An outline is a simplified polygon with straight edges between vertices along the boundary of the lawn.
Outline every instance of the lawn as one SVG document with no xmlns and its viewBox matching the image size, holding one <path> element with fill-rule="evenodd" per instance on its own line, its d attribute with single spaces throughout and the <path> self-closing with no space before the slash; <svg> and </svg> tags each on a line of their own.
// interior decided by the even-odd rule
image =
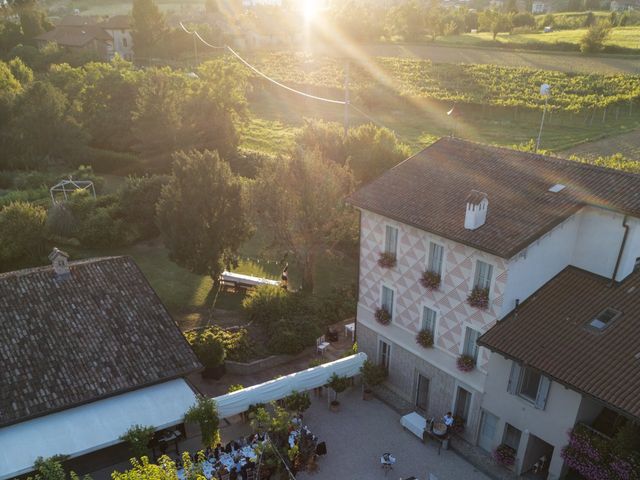
<svg viewBox="0 0 640 480">
<path fill-rule="evenodd" d="M 399 101 L 364 111 L 377 122 L 391 129 L 415 152 L 432 143 L 435 139 L 452 133 L 456 136 L 484 143 L 508 146 L 527 142 L 537 137 L 541 114 L 537 112 L 516 111 L 512 109 L 463 109 L 457 106 L 459 115 L 453 119 L 446 114 L 453 104 L 420 99 L 411 99 L 407 101 Z M 328 121 L 343 122 L 344 110 L 342 106 L 296 99 L 286 92 L 275 92 L 270 90 L 261 95 L 255 93 L 250 103 L 251 117 L 243 132 L 242 145 L 247 146 L 266 144 L 272 146 L 271 151 L 287 151 L 291 145 L 291 140 L 297 129 L 303 125 L 305 118 L 320 118 Z M 631 117 L 620 110 L 617 121 L 614 109 L 602 123 L 601 113 L 586 122 L 586 115 L 555 114 L 547 117 L 541 144 L 545 150 L 560 151 L 585 142 L 631 131 L 640 126 L 640 113 L 635 111 Z M 349 114 L 350 125 L 356 125 L 371 120 L 352 109 Z M 269 130 L 268 125 L 277 126 L 275 133 Z"/>
<path fill-rule="evenodd" d="M 438 38 L 437 43 L 445 45 L 490 47 L 498 45 L 530 48 L 539 46 L 543 49 L 553 45 L 570 44 L 575 45 L 575 49 L 579 49 L 579 42 L 588 29 L 576 29 L 574 30 L 558 30 L 548 33 L 539 32 L 514 34 L 500 33 L 494 42 L 491 32 L 469 33 L 460 35 Z M 611 35 L 604 45 L 614 46 L 631 49 L 636 49 L 640 54 L 640 26 L 632 26 L 628 27 L 617 27 L 613 29 Z"/>
<path fill-rule="evenodd" d="M 117 15 L 130 13 L 132 6 L 132 1 L 112 0 L 72 0 L 70 3 L 70 9 L 79 9 L 82 15 Z M 204 4 L 204 0 L 155 0 L 161 10 L 165 12 L 180 12 L 191 8 L 200 7 Z"/>
<path fill-rule="evenodd" d="M 174 314 L 188 314 L 210 305 L 212 298 L 212 280 L 207 276 L 194 274 L 179 266 L 169 259 L 168 252 L 158 239 L 150 242 L 143 242 L 130 246 L 111 249 L 88 249 L 73 247 L 66 248 L 74 259 L 102 256 L 127 255 L 133 258 L 167 308 Z M 320 261 L 316 271 L 317 293 L 321 294 L 326 293 L 335 285 L 348 285 L 356 282 L 356 260 L 351 258 L 335 258 L 327 255 Z M 257 275 L 269 278 L 279 279 L 282 268 L 279 261 L 267 257 L 262 250 L 265 241 L 258 239 L 252 239 L 243 246 L 239 266 L 233 270 L 241 273 Z M 242 294 L 220 293 L 215 307 L 225 310 L 240 310 L 243 297 Z M 295 289 L 299 284 L 301 271 L 293 264 L 290 269 L 291 284 Z"/>
</svg>

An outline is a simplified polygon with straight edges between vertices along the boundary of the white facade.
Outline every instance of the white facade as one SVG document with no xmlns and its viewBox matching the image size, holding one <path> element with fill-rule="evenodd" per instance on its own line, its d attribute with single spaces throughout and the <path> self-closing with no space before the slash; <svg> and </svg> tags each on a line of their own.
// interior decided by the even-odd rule
<svg viewBox="0 0 640 480">
<path fill-rule="evenodd" d="M 456 358 L 467 349 L 469 331 L 483 333 L 514 309 L 517 301 L 523 302 L 570 264 L 610 279 L 620 259 L 615 278 L 620 281 L 630 274 L 640 261 L 640 220 L 597 207 L 583 207 L 573 215 L 530 244 L 512 258 L 504 259 L 365 210 L 361 210 L 359 292 L 357 315 L 359 346 L 374 360 L 385 363 L 389 369 L 388 386 L 406 400 L 422 408 L 422 414 L 438 417 L 457 408 L 460 387 L 468 393 L 465 437 L 490 451 L 502 442 L 507 423 L 522 432 L 516 469 L 527 471 L 545 449 L 554 447 L 548 466 L 552 478 L 557 478 L 562 469 L 561 448 L 566 442 L 566 432 L 579 420 L 596 415 L 601 408 L 584 399 L 577 393 L 553 382 L 543 396 L 547 406 L 542 409 L 507 391 L 511 362 L 482 348 L 478 350 L 476 368 L 469 373 L 457 370 Z M 489 307 L 485 310 L 469 306 L 467 299 L 478 278 L 479 261 L 491 268 Z M 441 281 L 438 290 L 428 290 L 420 284 L 421 275 L 428 269 L 430 247 L 433 243 L 443 247 Z M 425 348 L 416 343 L 416 335 L 424 325 L 425 308 L 435 312 L 433 348 Z M 390 323 L 386 326 L 376 320 L 376 311 L 393 297 Z M 390 244 L 395 249 L 396 265 L 389 269 L 377 264 L 381 253 L 389 249 Z M 423 379 L 428 385 L 427 400 L 420 401 L 420 383 Z M 484 415 L 495 420 L 491 428 L 483 430 Z M 628 229 L 623 253 L 620 257 L 625 230 L 624 223 Z M 389 242 L 389 229 L 397 232 L 396 238 Z"/>
<path fill-rule="evenodd" d="M 133 60 L 133 41 L 130 29 L 104 29 L 113 39 L 110 55 L 112 57 L 117 53 L 122 58 L 129 61 Z"/>
</svg>

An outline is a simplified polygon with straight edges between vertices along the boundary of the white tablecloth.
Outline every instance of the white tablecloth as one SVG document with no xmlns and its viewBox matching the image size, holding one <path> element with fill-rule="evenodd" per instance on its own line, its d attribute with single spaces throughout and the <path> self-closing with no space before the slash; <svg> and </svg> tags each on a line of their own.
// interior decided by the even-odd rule
<svg viewBox="0 0 640 480">
<path fill-rule="evenodd" d="M 415 434 L 418 438 L 423 439 L 423 435 L 426 429 L 426 419 L 417 413 L 413 412 L 402 417 L 401 416 L 400 422 L 403 427 Z"/>
</svg>

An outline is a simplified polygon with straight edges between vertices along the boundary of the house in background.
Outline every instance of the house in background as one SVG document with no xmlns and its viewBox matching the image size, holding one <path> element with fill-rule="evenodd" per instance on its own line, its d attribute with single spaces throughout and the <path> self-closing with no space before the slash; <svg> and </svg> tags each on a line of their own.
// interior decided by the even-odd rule
<svg viewBox="0 0 640 480">
<path fill-rule="evenodd" d="M 113 39 L 111 52 L 109 52 L 111 59 L 116 53 L 123 59 L 131 61 L 134 55 L 131 22 L 129 15 L 116 15 L 111 17 L 110 17 L 100 24 L 100 25 Z"/>
<path fill-rule="evenodd" d="M 62 18 L 53 30 L 34 37 L 40 49 L 49 43 L 55 43 L 70 52 L 94 52 L 103 60 L 111 60 L 116 53 L 126 60 L 133 60 L 134 50 L 129 17 L 124 15 L 114 16 L 103 21 L 100 17 L 75 15 L 69 15 Z"/>
<path fill-rule="evenodd" d="M 512 433 L 501 429 L 505 421 L 486 422 L 485 410 L 497 416 L 503 412 L 490 401 L 488 380 L 501 379 L 495 354 L 490 357 L 489 343 L 479 345 L 478 338 L 570 265 L 598 275 L 621 281 L 631 273 L 640 254 L 640 200 L 634 192 L 640 191 L 640 176 L 545 156 L 482 145 L 453 138 L 443 138 L 355 192 L 348 201 L 360 210 L 359 297 L 357 311 L 357 339 L 359 349 L 389 369 L 388 387 L 424 416 L 440 418 L 450 409 L 464 427 L 464 438 L 490 451 Z M 544 412 L 547 407 L 547 395 L 556 389 L 543 388 L 535 395 L 534 408 Z M 416 335 L 426 329 L 434 339 L 433 347 L 425 348 L 417 343 Z M 552 463 L 555 472 L 561 463 L 559 449 L 554 449 Z M 535 416 L 523 418 L 516 428 L 531 428 L 528 422 L 535 423 Z M 476 365 L 468 372 L 459 361 L 463 355 Z M 390 320 L 378 314 L 383 310 L 390 314 Z M 520 459 L 523 471 L 531 467 Z M 621 253 L 623 237 L 627 244 Z"/>
<path fill-rule="evenodd" d="M 127 257 L 111 257 L 69 262 L 65 253 L 55 249 L 50 258 L 54 265 L 0 274 L 0 351 L 3 373 L 0 377 L 0 479 L 8 479 L 30 472 L 37 457 L 67 455 L 78 472 L 93 471 L 128 457 L 128 451 L 119 438 L 134 424 L 153 426 L 157 431 L 184 432 L 182 423 L 186 410 L 195 403 L 196 395 L 185 376 L 202 368 L 200 364 L 175 323 L 133 260 Z"/>
<path fill-rule="evenodd" d="M 551 11 L 550 6 L 545 2 L 537 1 L 532 3 L 532 9 L 531 13 L 535 15 L 539 14 L 543 14 L 547 13 Z"/>
</svg>

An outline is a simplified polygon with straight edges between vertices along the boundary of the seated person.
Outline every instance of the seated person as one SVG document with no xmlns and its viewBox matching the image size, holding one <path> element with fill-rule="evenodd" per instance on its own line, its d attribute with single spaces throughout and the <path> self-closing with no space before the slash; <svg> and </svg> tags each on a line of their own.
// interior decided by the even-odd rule
<svg viewBox="0 0 640 480">
<path fill-rule="evenodd" d="M 231 471 L 230 472 L 230 480 L 237 480 L 238 478 L 238 473 L 236 467 L 232 467 Z"/>
<path fill-rule="evenodd" d="M 227 443 L 224 449 L 225 452 L 227 453 L 231 453 L 232 449 L 232 442 L 228 442 L 230 443 Z"/>
<path fill-rule="evenodd" d="M 446 414 L 443 418 L 443 422 L 447 428 L 447 433 L 450 430 L 454 423 L 454 417 L 452 416 L 452 412 L 448 411 Z"/>
</svg>

